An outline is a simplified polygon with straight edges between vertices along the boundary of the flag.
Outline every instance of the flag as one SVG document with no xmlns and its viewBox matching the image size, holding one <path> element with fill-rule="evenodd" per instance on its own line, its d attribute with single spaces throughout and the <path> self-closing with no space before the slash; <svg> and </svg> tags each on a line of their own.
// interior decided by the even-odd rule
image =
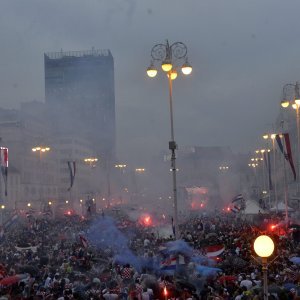
<svg viewBox="0 0 300 300">
<path fill-rule="evenodd" d="M 67 164 L 68 162 L 68 166 L 70 173 L 70 188 L 69 186 L 68 191 L 70 191 L 74 183 L 76 171 L 76 162 L 74 161 L 68 161 Z"/>
<path fill-rule="evenodd" d="M 245 200 L 244 199 L 242 195 L 243 194 L 239 194 L 232 199 L 232 203 L 239 201 Z"/>
<path fill-rule="evenodd" d="M 232 209 L 231 207 L 231 211 L 234 213 L 237 213 L 242 209 L 236 206 L 235 205 Z"/>
<path fill-rule="evenodd" d="M 172 229 L 174 237 L 175 235 L 175 227 L 173 217 L 171 219 L 172 225 Z"/>
<path fill-rule="evenodd" d="M 291 147 L 289 136 L 289 133 L 285 133 L 283 134 L 285 145 L 282 144 L 281 139 L 279 134 L 276 134 L 276 140 L 279 147 L 286 160 L 289 162 L 292 172 L 293 172 L 294 180 L 296 180 L 296 174 L 295 167 L 293 161 Z M 299 177 L 299 174 L 298 175 Z"/>
<path fill-rule="evenodd" d="M 22 247 L 15 246 L 16 250 L 21 252 L 22 251 L 26 251 L 30 250 L 34 253 L 38 251 L 37 250 L 38 246 L 34 246 Z"/>
<path fill-rule="evenodd" d="M 265 151 L 263 154 L 264 158 L 264 160 L 266 168 L 268 171 L 269 190 L 272 190 L 273 189 L 271 173 L 271 166 L 270 157 L 270 153 L 269 151 Z"/>
<path fill-rule="evenodd" d="M 220 245 L 216 245 L 205 247 L 204 249 L 206 253 L 206 256 L 210 258 L 216 257 L 223 253 L 224 249 L 225 251 L 225 246 L 221 244 Z"/>
<path fill-rule="evenodd" d="M 88 247 L 88 242 L 86 238 L 82 235 L 79 235 L 80 241 L 83 247 L 86 248 Z"/>
<path fill-rule="evenodd" d="M 50 210 L 46 210 L 48 211 L 44 211 L 43 214 L 45 216 L 52 216 L 53 214 L 54 213 Z"/>
<path fill-rule="evenodd" d="M 34 215 L 36 211 L 35 210 L 31 208 L 30 210 L 26 212 L 26 217 L 29 218 L 34 216 L 32 215 Z"/>
<path fill-rule="evenodd" d="M 8 148 L 2 147 L 0 147 L 0 160 L 1 172 L 4 180 L 5 196 L 7 196 L 7 187 L 8 169 Z"/>
<path fill-rule="evenodd" d="M 160 270 L 163 271 L 175 271 L 176 269 L 177 261 L 177 257 L 175 256 L 171 256 L 161 262 L 160 266 Z M 184 256 L 180 255 L 178 255 L 178 264 L 181 265 L 185 265 L 185 261 Z"/>
</svg>

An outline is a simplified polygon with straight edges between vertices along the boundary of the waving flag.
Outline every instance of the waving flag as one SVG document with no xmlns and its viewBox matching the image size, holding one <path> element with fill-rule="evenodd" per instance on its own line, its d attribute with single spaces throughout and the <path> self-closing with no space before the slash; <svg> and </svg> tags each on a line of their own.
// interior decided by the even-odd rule
<svg viewBox="0 0 300 300">
<path fill-rule="evenodd" d="M 88 247 L 88 242 L 86 238 L 82 235 L 79 235 L 80 241 L 83 247 L 86 248 Z"/>
<path fill-rule="evenodd" d="M 268 178 L 269 184 L 268 182 L 269 188 L 269 190 L 273 190 L 272 180 L 271 173 L 271 167 L 270 156 L 270 152 L 268 151 L 266 151 L 263 153 L 265 165 L 267 170 L 268 170 Z"/>
<path fill-rule="evenodd" d="M 240 212 L 241 209 L 237 206 L 233 206 L 235 207 L 231 208 L 231 210 L 233 213 L 237 213 Z"/>
<path fill-rule="evenodd" d="M 74 161 L 68 161 L 67 164 L 68 162 L 68 166 L 70 173 L 70 188 L 69 186 L 68 191 L 70 191 L 74 183 L 76 171 L 76 162 Z"/>
<path fill-rule="evenodd" d="M 7 187 L 8 169 L 8 148 L 2 147 L 0 147 L 0 163 L 2 175 L 4 180 L 5 192 L 5 196 L 7 196 Z"/>
<path fill-rule="evenodd" d="M 295 167 L 293 161 L 291 147 L 289 136 L 289 134 L 288 133 L 284 133 L 283 135 L 285 143 L 284 143 L 285 145 L 282 144 L 281 139 L 279 134 L 276 134 L 276 140 L 279 147 L 285 158 L 289 163 L 293 173 L 294 179 L 295 181 L 296 179 L 296 174 Z M 299 174 L 298 175 L 299 177 Z"/>
<path fill-rule="evenodd" d="M 162 271 L 175 271 L 176 269 L 177 261 L 177 257 L 175 256 L 171 256 L 161 262 L 160 269 Z M 180 255 L 178 255 L 178 264 L 180 265 L 184 265 L 185 263 L 185 261 L 184 256 Z"/>
<path fill-rule="evenodd" d="M 239 194 L 232 199 L 232 203 L 239 201 L 243 201 L 244 199 L 242 195 L 243 194 Z"/>
<path fill-rule="evenodd" d="M 225 248 L 225 246 L 221 244 L 222 245 L 216 245 L 205 247 L 204 249 L 206 253 L 206 256 L 211 258 L 216 257 L 224 252 Z"/>
</svg>

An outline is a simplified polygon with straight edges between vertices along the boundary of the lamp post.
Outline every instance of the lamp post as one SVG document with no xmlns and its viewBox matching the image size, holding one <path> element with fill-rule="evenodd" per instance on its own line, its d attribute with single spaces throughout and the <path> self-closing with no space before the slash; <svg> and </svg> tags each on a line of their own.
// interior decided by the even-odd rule
<svg viewBox="0 0 300 300">
<path fill-rule="evenodd" d="M 283 94 L 281 103 L 281 107 L 286 108 L 288 108 L 291 103 L 292 108 L 295 109 L 296 113 L 296 117 L 297 139 L 297 167 L 298 171 L 297 178 L 298 176 L 297 185 L 297 196 L 299 196 L 300 194 L 300 86 L 299 82 L 294 83 L 296 84 L 285 84 L 283 88 Z"/>
<path fill-rule="evenodd" d="M 273 166 L 274 188 L 274 195 L 275 201 L 276 213 L 278 213 L 278 203 L 277 188 L 277 184 L 276 167 L 276 163 L 275 146 L 275 142 L 276 134 L 272 133 L 273 134 L 264 134 L 262 138 L 266 140 L 271 139 L 272 143 L 273 161 Z"/>
<path fill-rule="evenodd" d="M 156 62 L 160 63 L 163 71 L 166 73 L 168 79 L 169 99 L 170 120 L 171 128 L 171 141 L 169 141 L 169 150 L 171 150 L 171 164 L 173 184 L 173 193 L 174 219 L 175 235 L 175 239 L 179 239 L 178 213 L 177 202 L 177 194 L 176 171 L 176 156 L 175 151 L 177 147 L 174 136 L 173 103 L 173 88 L 172 81 L 176 79 L 178 74 L 177 69 L 181 68 L 182 73 L 185 75 L 189 75 L 192 71 L 192 66 L 188 63 L 187 52 L 187 48 L 185 44 L 181 42 L 176 42 L 170 45 L 167 39 L 166 44 L 157 44 L 152 48 L 151 53 L 152 60 L 150 65 L 147 70 L 147 75 L 150 77 L 155 77 L 157 73 L 157 70 L 154 64 Z"/>
<path fill-rule="evenodd" d="M 262 235 L 258 237 L 257 237 L 254 242 L 254 250 L 257 255 L 261 258 L 263 277 L 263 286 L 264 300 L 268 300 L 268 283 L 267 272 L 268 268 L 267 259 L 273 254 L 274 248 L 274 243 L 272 239 L 268 236 L 266 235 Z"/>
<path fill-rule="evenodd" d="M 39 158 L 40 170 L 43 171 L 42 168 L 42 155 L 45 153 L 50 151 L 50 147 L 46 146 L 37 146 L 32 148 L 32 152 L 37 153 L 39 153 Z M 42 193 L 42 186 L 44 175 L 45 174 L 39 176 L 40 189 L 39 187 L 40 193 L 39 193 L 41 205 L 43 204 Z M 42 209 L 44 208 L 43 206 Z M 45 206 L 45 203 L 44 204 Z"/>
<path fill-rule="evenodd" d="M 120 164 L 115 164 L 115 168 L 120 170 L 120 173 L 124 175 L 125 174 L 125 170 L 127 166 L 126 164 L 122 164 L 118 163 Z M 120 195 L 119 199 L 120 197 L 120 204 L 123 204 L 122 196 L 124 185 L 124 178 L 120 178 L 120 184 L 121 190 Z"/>
<path fill-rule="evenodd" d="M 4 221 L 4 212 L 5 206 L 3 203 L 1 206 L 1 227 L 3 227 Z"/>
</svg>

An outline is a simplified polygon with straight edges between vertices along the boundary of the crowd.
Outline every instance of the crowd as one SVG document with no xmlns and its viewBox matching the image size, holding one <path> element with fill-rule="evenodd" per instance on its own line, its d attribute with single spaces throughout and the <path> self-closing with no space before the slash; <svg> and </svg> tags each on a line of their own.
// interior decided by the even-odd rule
<svg viewBox="0 0 300 300">
<path fill-rule="evenodd" d="M 263 295 L 261 266 L 252 249 L 254 240 L 261 232 L 261 227 L 230 214 L 214 213 L 210 215 L 201 215 L 190 217 L 180 225 L 181 241 L 174 241 L 172 236 L 161 235 L 159 229 L 143 226 L 135 222 L 129 222 L 126 216 L 117 216 L 114 221 L 106 215 L 102 214 L 86 220 L 76 219 L 67 216 L 59 220 L 48 218 L 21 218 L 3 234 L 0 246 L 0 299 L 103 299 L 107 300 L 122 299 L 138 300 L 197 299 L 263 299 Z M 268 267 L 269 299 L 300 299 L 300 263 L 297 259 L 300 255 L 299 241 L 287 230 L 283 233 L 278 231 L 267 232 L 274 241 L 276 248 Z M 207 257 L 207 248 L 215 245 L 222 245 L 222 250 L 217 256 Z"/>
</svg>

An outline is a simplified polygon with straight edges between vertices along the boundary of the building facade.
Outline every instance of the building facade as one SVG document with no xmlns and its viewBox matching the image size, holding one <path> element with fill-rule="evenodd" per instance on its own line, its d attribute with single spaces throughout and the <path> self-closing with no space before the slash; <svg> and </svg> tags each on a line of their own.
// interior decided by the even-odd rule
<svg viewBox="0 0 300 300">
<path fill-rule="evenodd" d="M 61 134 L 65 136 L 76 134 L 79 138 L 91 141 L 93 149 L 97 156 L 105 157 L 110 159 L 115 157 L 115 105 L 114 82 L 114 63 L 112 55 L 109 50 L 93 50 L 89 51 L 83 51 L 61 52 L 48 53 L 44 55 L 45 77 L 45 93 L 47 109 L 50 123 L 56 135 Z"/>
</svg>

